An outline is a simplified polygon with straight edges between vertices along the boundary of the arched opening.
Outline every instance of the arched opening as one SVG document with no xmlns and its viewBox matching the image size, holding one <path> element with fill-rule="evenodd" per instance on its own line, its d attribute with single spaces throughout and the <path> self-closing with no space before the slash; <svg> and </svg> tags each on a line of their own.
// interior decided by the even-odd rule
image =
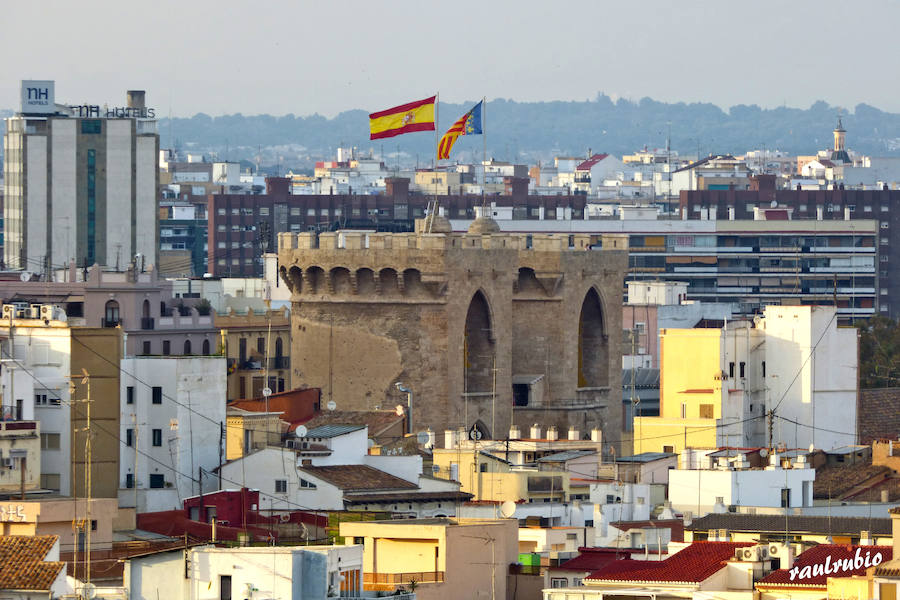
<svg viewBox="0 0 900 600">
<path fill-rule="evenodd" d="M 398 275 L 396 270 L 388 268 L 389 269 L 382 269 L 379 274 L 380 287 L 382 295 L 399 295 Z"/>
<path fill-rule="evenodd" d="M 412 296 L 418 295 L 424 292 L 424 288 L 421 279 L 421 274 L 419 270 L 415 269 L 407 269 L 403 272 L 404 290 L 404 294 Z"/>
<path fill-rule="evenodd" d="M 586 295 L 582 305 L 579 322 L 578 355 L 578 387 L 603 387 L 609 385 L 609 375 L 608 342 L 604 333 L 604 326 L 601 300 L 595 288 L 591 288 Z"/>
<path fill-rule="evenodd" d="M 211 355 L 210 348 L 210 343 L 208 339 L 204 339 L 203 341 L 202 348 L 202 355 L 207 356 Z"/>
<path fill-rule="evenodd" d="M 337 267 L 332 269 L 330 273 L 332 282 L 332 286 L 335 294 L 339 294 L 348 295 L 352 293 L 352 288 L 349 270 L 343 267 Z"/>
<path fill-rule="evenodd" d="M 301 294 L 303 275 L 302 270 L 296 266 L 292 266 L 287 272 L 286 282 L 293 293 Z"/>
<path fill-rule="evenodd" d="M 150 317 L 150 302 L 147 298 L 143 301 L 142 312 L 142 317 L 146 319 Z"/>
<path fill-rule="evenodd" d="M 477 419 L 473 425 L 467 431 L 468 439 L 476 441 L 486 439 L 493 439 L 490 429 L 481 419 Z"/>
<path fill-rule="evenodd" d="M 479 290 L 474 295 L 469 305 L 465 323 L 463 359 L 465 372 L 465 393 L 480 393 L 491 392 L 493 388 L 493 373 L 495 353 L 493 333 L 489 306 L 483 293 Z"/>
<path fill-rule="evenodd" d="M 356 271 L 358 293 L 361 295 L 369 295 L 374 294 L 376 289 L 374 271 L 367 268 L 362 268 Z"/>
<path fill-rule="evenodd" d="M 283 342 L 281 337 L 277 337 L 275 344 L 275 369 L 281 369 L 286 368 L 285 362 L 283 354 Z"/>
<path fill-rule="evenodd" d="M 120 322 L 120 310 L 119 303 L 115 300 L 108 300 L 105 306 L 103 325 L 105 327 L 116 327 Z"/>
<path fill-rule="evenodd" d="M 537 279 L 534 270 L 530 268 L 524 267 L 519 269 L 516 285 L 516 291 L 521 294 L 544 294 L 544 289 L 540 282 Z"/>
<path fill-rule="evenodd" d="M 186 355 L 191 355 L 192 353 L 192 348 L 191 341 L 189 340 L 185 340 L 183 350 L 183 354 Z"/>
<path fill-rule="evenodd" d="M 306 278 L 308 285 L 308 292 L 313 293 L 320 293 L 324 292 L 324 273 L 323 269 L 317 266 L 312 266 L 307 269 L 306 274 Z"/>
</svg>

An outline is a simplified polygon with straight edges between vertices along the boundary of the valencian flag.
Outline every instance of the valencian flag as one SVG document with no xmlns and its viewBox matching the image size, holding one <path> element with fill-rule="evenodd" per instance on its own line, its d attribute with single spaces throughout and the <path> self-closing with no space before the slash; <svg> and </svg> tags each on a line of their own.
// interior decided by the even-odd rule
<svg viewBox="0 0 900 600">
<path fill-rule="evenodd" d="M 482 134 L 482 100 L 453 124 L 444 135 L 441 139 L 438 145 L 438 159 L 447 159 L 456 140 L 461 135 L 475 135 Z"/>
<path fill-rule="evenodd" d="M 422 131 L 435 131 L 435 107 L 436 95 L 426 99 L 405 104 L 370 114 L 370 140 L 392 137 L 407 133 Z"/>
</svg>

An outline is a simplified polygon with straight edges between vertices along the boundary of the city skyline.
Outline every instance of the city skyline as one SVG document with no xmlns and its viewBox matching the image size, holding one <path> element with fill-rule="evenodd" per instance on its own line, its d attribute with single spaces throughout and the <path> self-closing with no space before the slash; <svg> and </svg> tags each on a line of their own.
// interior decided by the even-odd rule
<svg viewBox="0 0 900 600">
<path fill-rule="evenodd" d="M 444 100 L 457 103 L 482 97 L 534 101 L 594 99 L 598 93 L 638 100 L 645 96 L 664 102 L 710 102 L 724 108 L 739 104 L 808 107 L 819 99 L 849 110 L 861 102 L 898 113 L 897 85 L 882 79 L 897 61 L 890 49 L 891 25 L 900 14 L 900 6 L 883 1 L 861 7 L 832 1 L 814 3 L 756 3 L 752 10 L 733 8 L 714 10 L 699 3 L 607 3 L 579 6 L 577 12 L 547 4 L 497 2 L 486 5 L 464 2 L 449 10 L 402 1 L 373 5 L 278 4 L 263 14 L 239 14 L 234 3 L 199 2 L 183 5 L 165 1 L 151 14 L 139 5 L 117 6 L 115 15 L 99 1 L 57 6 L 48 17 L 41 7 L 19 3 L 5 8 L 9 23 L 41 22 L 41 34 L 36 40 L 27 27 L 11 27 L 0 42 L 0 52 L 17 58 L 1 67 L 0 108 L 18 109 L 20 79 L 56 79 L 58 102 L 116 105 L 123 89 L 145 89 L 158 117 L 203 114 L 320 114 L 330 117 L 348 109 L 378 110 L 440 91 Z M 71 32 L 100 27 L 95 36 L 81 36 L 73 50 Z"/>
</svg>

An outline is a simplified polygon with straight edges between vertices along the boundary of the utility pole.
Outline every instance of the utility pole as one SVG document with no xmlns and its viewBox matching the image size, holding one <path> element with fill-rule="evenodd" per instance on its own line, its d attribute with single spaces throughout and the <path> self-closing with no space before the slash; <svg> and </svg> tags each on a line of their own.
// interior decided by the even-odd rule
<svg viewBox="0 0 900 600">
<path fill-rule="evenodd" d="M 80 430 L 85 432 L 86 436 L 85 447 L 85 482 L 86 516 L 84 524 L 86 538 L 85 559 L 85 582 L 82 589 L 90 587 L 91 569 L 91 526 L 92 474 L 91 419 L 91 401 L 90 374 L 82 367 L 82 375 L 81 384 L 86 386 L 86 397 L 75 402 L 86 402 L 86 426 Z M 74 384 L 71 385 L 74 393 Z"/>
<path fill-rule="evenodd" d="M 773 450 L 773 436 L 774 414 L 774 409 L 770 409 L 767 414 L 768 434 L 768 447 L 770 451 Z"/>
</svg>

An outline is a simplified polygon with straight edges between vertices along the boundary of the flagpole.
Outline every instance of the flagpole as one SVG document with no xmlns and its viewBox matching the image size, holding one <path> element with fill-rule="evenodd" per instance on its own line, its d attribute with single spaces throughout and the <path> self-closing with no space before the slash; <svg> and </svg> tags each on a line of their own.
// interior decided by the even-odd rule
<svg viewBox="0 0 900 600">
<path fill-rule="evenodd" d="M 481 127 L 482 127 L 483 147 L 482 176 L 482 208 L 484 211 L 486 177 L 486 132 L 486 96 L 483 95 L 481 116 L 482 120 Z"/>
<path fill-rule="evenodd" d="M 428 225 L 427 231 L 431 234 L 432 225 L 438 210 L 437 191 L 437 180 L 438 182 L 437 172 L 439 156 L 438 152 L 439 134 L 439 90 L 435 96 L 435 136 L 434 147 L 435 157 L 433 167 L 432 179 L 434 183 L 434 190 L 432 211 L 430 216 L 426 217 Z"/>
</svg>

